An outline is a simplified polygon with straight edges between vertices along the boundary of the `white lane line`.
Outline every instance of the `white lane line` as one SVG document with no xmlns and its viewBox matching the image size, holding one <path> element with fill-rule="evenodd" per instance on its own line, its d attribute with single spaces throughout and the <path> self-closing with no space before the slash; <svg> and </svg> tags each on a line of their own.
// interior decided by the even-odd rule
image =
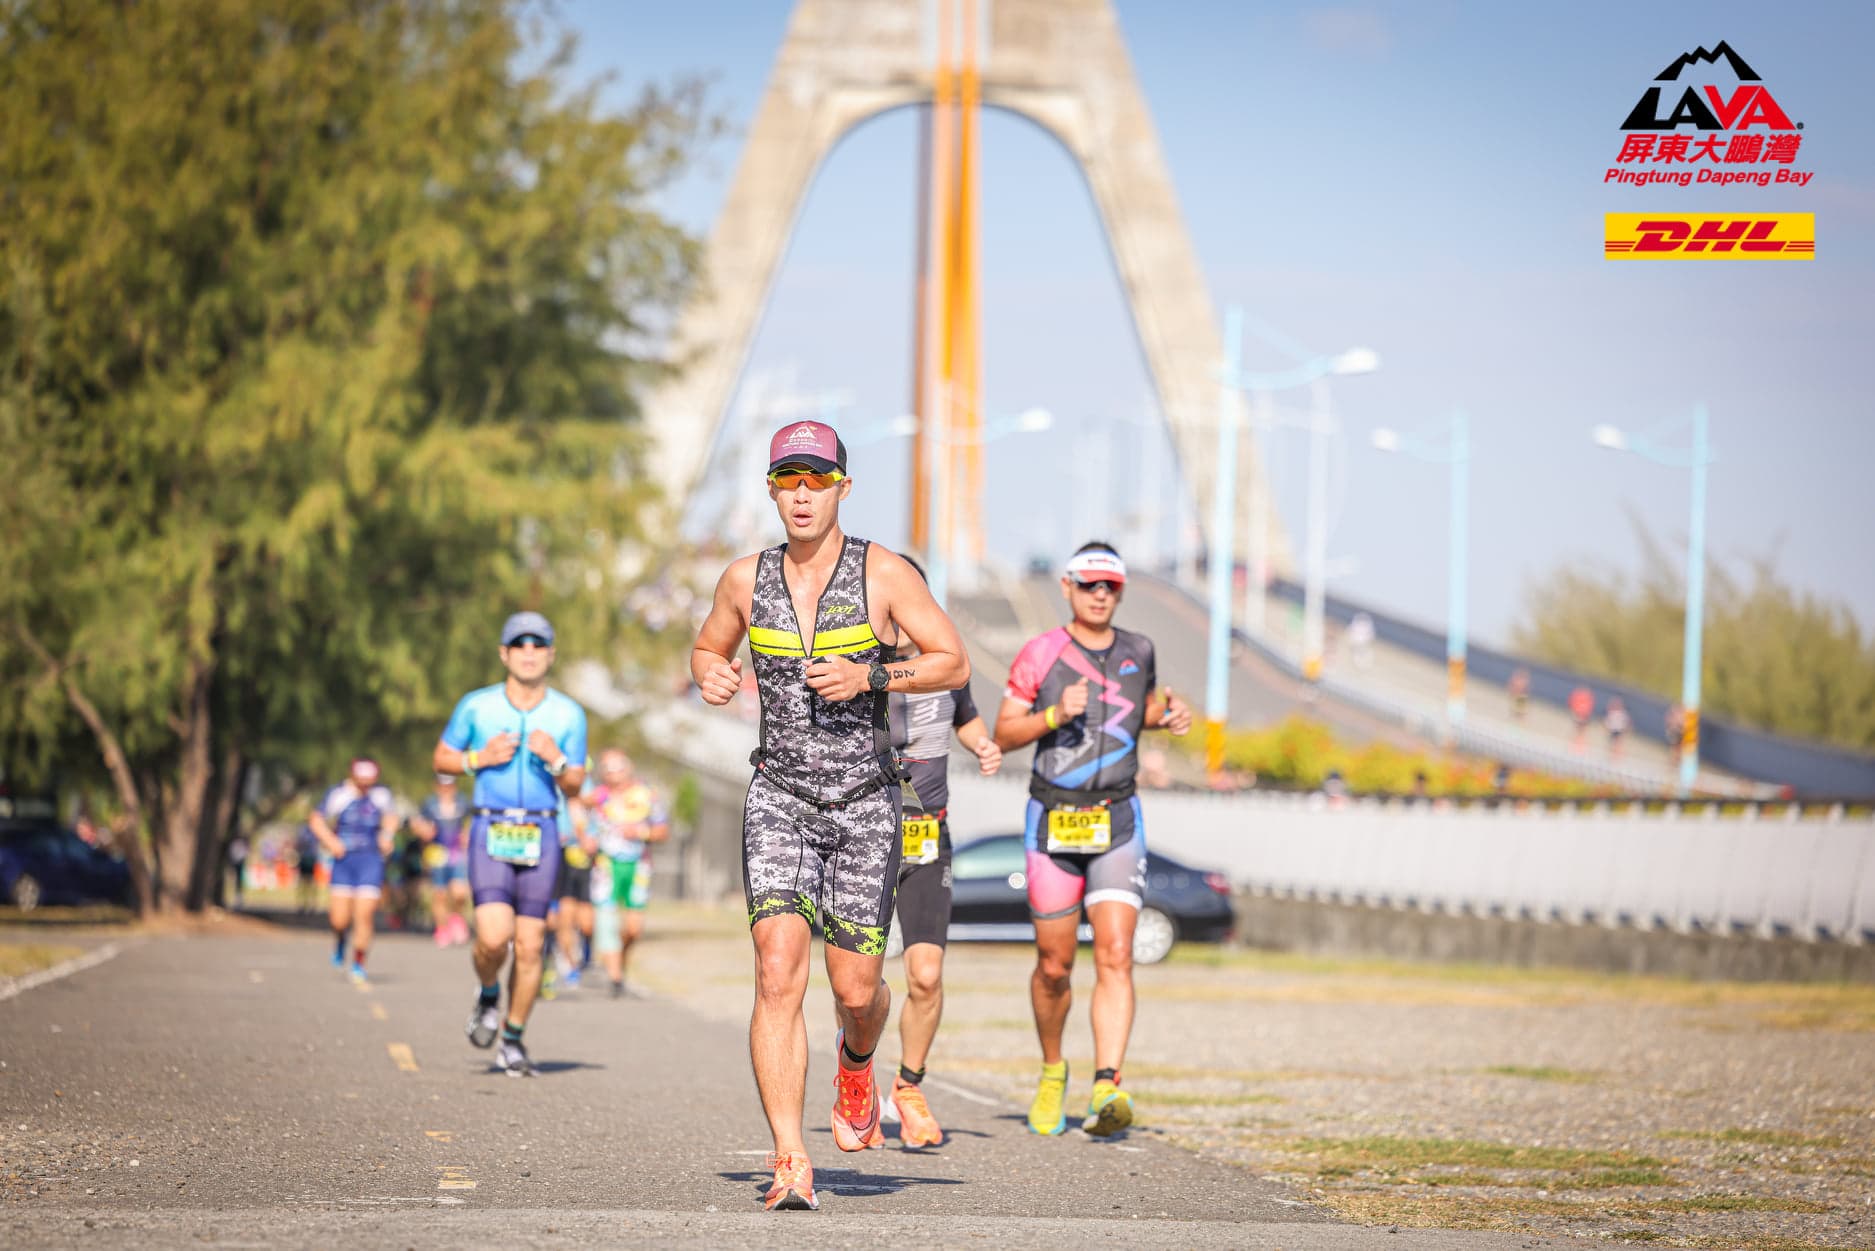
<svg viewBox="0 0 1875 1251">
<path fill-rule="evenodd" d="M 736 1150 L 727 1153 L 736 1156 L 767 1156 L 771 1152 L 762 1148 L 761 1150 Z"/>
<path fill-rule="evenodd" d="M 986 1096 L 964 1087 L 953 1084 L 940 1078 L 926 1077 L 925 1082 L 948 1093 L 983 1106 L 1000 1108 L 1008 1106 L 1004 1100 Z"/>
<path fill-rule="evenodd" d="M 91 952 L 75 957 L 43 970 L 12 979 L 0 985 L 0 1002 L 30 990 L 103 963 L 119 954 L 123 948 L 118 942 L 109 942 Z"/>
</svg>

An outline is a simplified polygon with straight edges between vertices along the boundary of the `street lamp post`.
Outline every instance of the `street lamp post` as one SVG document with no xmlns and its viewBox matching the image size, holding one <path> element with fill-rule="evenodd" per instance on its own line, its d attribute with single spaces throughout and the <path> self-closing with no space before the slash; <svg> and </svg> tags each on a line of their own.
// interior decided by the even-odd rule
<svg viewBox="0 0 1875 1251">
<path fill-rule="evenodd" d="M 1691 422 L 1692 439 L 1689 453 L 1660 447 L 1645 436 L 1629 434 L 1612 425 L 1596 425 L 1591 438 L 1598 445 L 1613 451 L 1630 451 L 1671 467 L 1691 470 L 1691 507 L 1689 527 L 1681 700 L 1684 712 L 1678 788 L 1683 795 L 1691 793 L 1697 779 L 1702 667 L 1703 617 L 1708 467 L 1713 459 L 1709 441 L 1707 409 L 1703 402 L 1694 406 Z"/>
<path fill-rule="evenodd" d="M 946 605 L 950 572 L 950 519 L 947 499 L 951 484 L 948 469 L 951 445 L 966 440 L 953 440 L 935 429 L 927 429 L 926 436 L 931 439 L 936 450 L 936 460 L 927 462 L 939 465 L 938 489 L 929 492 L 933 516 L 930 531 L 931 540 L 927 560 L 928 583 L 934 599 L 941 605 Z M 970 442 L 980 445 L 1014 434 L 1043 432 L 1053 427 L 1054 419 L 1051 410 L 1033 406 L 1012 418 L 984 425 Z"/>
<path fill-rule="evenodd" d="M 1227 310 L 1224 342 L 1226 353 L 1219 379 L 1219 398 L 1216 475 L 1212 532 L 1208 563 L 1210 600 L 1206 702 L 1206 769 L 1212 775 L 1222 770 L 1228 698 L 1232 579 L 1234 568 L 1235 489 L 1237 476 L 1238 410 L 1237 380 L 1239 373 L 1243 313 L 1235 305 Z"/>
<path fill-rule="evenodd" d="M 1468 509 L 1470 452 L 1468 418 L 1461 410 L 1450 416 L 1446 444 L 1442 449 L 1428 444 L 1417 437 L 1382 428 L 1373 431 L 1372 444 L 1379 451 L 1404 453 L 1426 461 L 1449 465 L 1448 599 L 1447 618 L 1448 687 L 1447 706 L 1448 727 L 1463 725 L 1466 709 L 1468 575 Z"/>
<path fill-rule="evenodd" d="M 1221 768 L 1222 736 L 1228 713 L 1231 582 L 1234 571 L 1235 488 L 1239 416 L 1235 392 L 1265 393 L 1311 384 L 1316 387 L 1316 412 L 1311 415 L 1310 504 L 1308 598 L 1314 603 L 1315 630 L 1308 636 L 1316 639 L 1312 680 L 1320 675 L 1319 650 L 1322 587 L 1326 574 L 1325 545 L 1325 456 L 1318 439 L 1325 432 L 1326 376 L 1370 373 L 1379 367 L 1379 355 L 1368 348 L 1352 348 L 1335 355 L 1314 357 L 1278 374 L 1247 374 L 1240 369 L 1243 314 L 1235 305 L 1227 310 L 1225 337 L 1226 360 L 1222 363 L 1211 552 L 1206 714 L 1207 718 L 1207 768 L 1213 772 Z M 1266 560 L 1267 531 L 1259 539 L 1254 517 L 1268 510 L 1268 500 L 1259 500 L 1253 515 L 1253 536 Z M 1261 620 L 1250 623 L 1260 630 Z"/>
</svg>

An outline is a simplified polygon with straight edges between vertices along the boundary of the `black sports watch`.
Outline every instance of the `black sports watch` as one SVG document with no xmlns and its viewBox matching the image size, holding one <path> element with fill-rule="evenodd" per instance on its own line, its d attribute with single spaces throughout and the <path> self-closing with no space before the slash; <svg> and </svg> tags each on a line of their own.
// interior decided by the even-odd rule
<svg viewBox="0 0 1875 1251">
<path fill-rule="evenodd" d="M 871 691 L 877 693 L 885 692 L 889 684 L 890 674 L 883 664 L 875 662 L 869 666 L 868 681 L 868 686 Z"/>
</svg>

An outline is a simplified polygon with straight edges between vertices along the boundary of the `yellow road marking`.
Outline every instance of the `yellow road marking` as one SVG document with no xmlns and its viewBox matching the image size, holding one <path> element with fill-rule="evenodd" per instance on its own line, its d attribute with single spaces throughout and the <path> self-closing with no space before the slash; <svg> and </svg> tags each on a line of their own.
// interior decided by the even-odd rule
<svg viewBox="0 0 1875 1251">
<path fill-rule="evenodd" d="M 387 1044 L 387 1050 L 391 1058 L 400 1071 L 411 1072 L 418 1072 L 418 1066 L 409 1044 L 398 1042 Z"/>
<path fill-rule="evenodd" d="M 440 1143 L 450 1143 L 453 1139 L 453 1131 L 443 1131 L 429 1130 L 425 1131 L 426 1137 Z"/>
<path fill-rule="evenodd" d="M 466 1190 L 476 1188 L 477 1183 L 468 1177 L 466 1166 L 446 1165 L 438 1167 L 439 1180 L 436 1188 L 440 1190 Z"/>
<path fill-rule="evenodd" d="M 388 1020 L 388 1012 L 381 1003 L 375 1002 L 370 1007 L 370 1011 L 373 1018 L 380 1021 Z"/>
</svg>

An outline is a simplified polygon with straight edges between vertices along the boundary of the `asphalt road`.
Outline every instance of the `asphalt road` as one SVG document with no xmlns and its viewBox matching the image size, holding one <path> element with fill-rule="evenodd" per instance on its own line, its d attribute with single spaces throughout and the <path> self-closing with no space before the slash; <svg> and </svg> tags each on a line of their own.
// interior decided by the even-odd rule
<svg viewBox="0 0 1875 1251">
<path fill-rule="evenodd" d="M 466 954 L 407 936 L 382 939 L 372 957 L 376 982 L 360 991 L 327 967 L 328 944 L 316 934 L 252 927 L 241 937 L 152 938 L 127 943 L 115 957 L 0 1003 L 0 1245 L 25 1247 L 206 1246 L 666 1245 L 851 1247 L 914 1241 L 944 1246 L 984 1238 L 1015 1247 L 1081 1245 L 1108 1238 L 1146 1247 L 1527 1247 L 1529 1238 L 1340 1226 L 1278 1184 L 1144 1137 L 1101 1143 L 1077 1133 L 1046 1141 L 1025 1132 L 1019 1107 L 954 1085 L 944 1100 L 952 1139 L 943 1149 L 839 1154 L 824 1123 L 831 1100 L 831 1056 L 815 1056 L 809 1089 L 809 1139 L 822 1206 L 818 1213 L 763 1213 L 765 1129 L 748 1072 L 745 1032 L 655 997 L 612 1001 L 590 991 L 541 1005 L 529 1035 L 542 1076 L 526 1081 L 494 1072 L 461 1033 L 474 991 Z"/>
</svg>

